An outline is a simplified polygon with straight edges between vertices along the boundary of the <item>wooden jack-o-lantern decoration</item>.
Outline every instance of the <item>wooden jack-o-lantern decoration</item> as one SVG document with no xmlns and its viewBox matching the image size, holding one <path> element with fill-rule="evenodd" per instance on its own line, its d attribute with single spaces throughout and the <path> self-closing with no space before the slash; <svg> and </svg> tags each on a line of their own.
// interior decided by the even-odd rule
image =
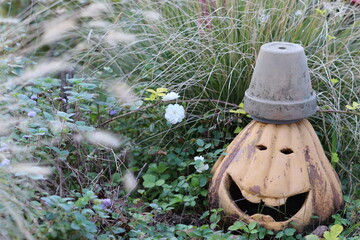
<svg viewBox="0 0 360 240">
<path fill-rule="evenodd" d="M 306 119 L 298 120 L 313 114 L 316 110 L 316 102 L 307 71 L 300 71 L 298 79 L 294 72 L 283 72 L 279 74 L 273 71 L 277 67 L 271 66 L 272 63 L 279 64 L 283 63 L 285 68 L 296 69 L 292 64 L 299 64 L 299 55 L 302 63 L 306 61 L 302 47 L 296 44 L 277 42 L 263 45 L 259 55 L 250 87 L 245 98 L 245 108 L 255 120 L 250 123 L 231 143 L 226 150 L 226 155 L 219 158 L 212 170 L 212 178 L 209 191 L 210 206 L 214 208 L 222 208 L 227 221 L 231 222 L 239 220 L 249 223 L 254 221 L 271 230 L 279 231 L 287 227 L 292 227 L 301 232 L 306 226 L 316 225 L 327 220 L 335 212 L 340 208 L 343 203 L 341 185 L 337 175 L 326 157 L 319 140 L 311 124 Z M 278 88 L 271 87 L 274 91 L 285 92 L 284 88 L 290 88 L 301 82 L 304 88 L 297 91 L 308 90 L 301 94 L 295 94 L 301 99 L 289 100 L 289 96 L 279 96 L 266 89 L 262 91 L 253 87 L 264 85 L 262 73 L 257 70 L 258 66 L 263 66 L 265 62 L 269 62 L 271 75 L 265 74 L 268 81 L 283 79 L 283 82 L 278 84 Z M 285 79 L 291 76 L 294 84 L 287 84 Z M 282 51 L 290 48 L 291 52 Z M 268 105 L 264 109 L 262 104 Z"/>
</svg>

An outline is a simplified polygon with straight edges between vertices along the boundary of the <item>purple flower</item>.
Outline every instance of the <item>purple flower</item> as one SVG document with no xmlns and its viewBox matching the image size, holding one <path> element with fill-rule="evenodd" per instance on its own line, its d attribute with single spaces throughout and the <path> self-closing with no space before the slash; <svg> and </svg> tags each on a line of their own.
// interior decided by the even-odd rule
<svg viewBox="0 0 360 240">
<path fill-rule="evenodd" d="M 38 96 L 37 95 L 33 95 L 29 98 L 32 100 L 37 100 L 38 98 Z"/>
<path fill-rule="evenodd" d="M 37 115 L 35 111 L 31 111 L 29 112 L 28 113 L 28 117 L 32 118 L 36 116 Z"/>
<path fill-rule="evenodd" d="M 110 110 L 109 113 L 110 116 L 116 115 L 117 112 L 114 110 Z"/>
<path fill-rule="evenodd" d="M 2 143 L 0 148 L 0 152 L 8 150 L 7 149 L 7 144 L 6 143 Z"/>
<path fill-rule="evenodd" d="M 10 165 L 10 160 L 5 158 L 5 160 L 4 158 L 0 164 L 0 167 L 5 167 Z"/>
<path fill-rule="evenodd" d="M 101 199 L 101 207 L 103 208 L 107 208 L 111 206 L 112 202 L 112 200 L 110 199 Z"/>
</svg>

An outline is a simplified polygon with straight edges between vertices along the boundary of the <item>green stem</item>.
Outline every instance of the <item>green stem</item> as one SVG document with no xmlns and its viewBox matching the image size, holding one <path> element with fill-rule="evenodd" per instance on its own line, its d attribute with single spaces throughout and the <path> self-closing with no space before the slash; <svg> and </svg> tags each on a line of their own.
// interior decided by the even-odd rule
<svg viewBox="0 0 360 240">
<path fill-rule="evenodd" d="M 206 102 L 221 103 L 225 105 L 229 105 L 229 106 L 238 108 L 240 106 L 239 105 L 220 100 L 212 99 L 192 99 L 190 100 L 180 100 L 164 101 L 160 101 L 150 105 L 142 107 L 138 109 L 119 115 L 112 118 L 98 125 L 98 127 L 101 127 L 119 118 L 141 111 L 151 108 L 157 105 L 164 104 L 172 103 L 185 102 Z M 347 111 L 328 109 L 318 109 L 317 112 L 326 113 L 331 113 L 350 114 L 360 116 L 360 113 L 352 111 Z"/>
<path fill-rule="evenodd" d="M 101 127 L 119 118 L 141 111 L 151 108 L 157 105 L 170 103 L 185 102 L 209 102 L 220 103 L 234 107 L 239 107 L 239 105 L 235 104 L 220 100 L 212 99 L 193 99 L 191 100 L 180 100 L 164 101 L 155 103 L 129 112 L 116 116 L 98 125 L 98 127 Z"/>
<path fill-rule="evenodd" d="M 329 109 L 321 109 L 317 110 L 317 112 L 328 113 L 335 113 L 346 114 L 350 114 L 360 116 L 360 112 L 348 111 L 337 110 Z"/>
</svg>

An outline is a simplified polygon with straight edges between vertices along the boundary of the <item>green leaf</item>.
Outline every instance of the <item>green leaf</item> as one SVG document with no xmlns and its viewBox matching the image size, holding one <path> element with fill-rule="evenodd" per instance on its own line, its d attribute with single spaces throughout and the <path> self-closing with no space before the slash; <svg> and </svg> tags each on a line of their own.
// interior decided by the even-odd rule
<svg viewBox="0 0 360 240">
<path fill-rule="evenodd" d="M 92 96 L 94 95 L 86 92 L 82 92 L 78 94 L 77 97 L 79 100 L 84 100 L 88 101 L 93 99 L 94 96 Z"/>
<path fill-rule="evenodd" d="M 155 185 L 157 186 L 161 186 L 166 182 L 162 179 L 160 179 L 156 181 Z"/>
<path fill-rule="evenodd" d="M 62 203 L 58 205 L 60 206 L 58 207 L 60 207 L 67 212 L 69 212 L 71 210 L 72 206 L 71 204 L 65 204 L 67 203 L 63 204 Z"/>
<path fill-rule="evenodd" d="M 228 230 L 233 231 L 239 230 L 240 229 L 245 225 L 244 223 L 240 221 L 236 221 L 233 225 L 228 228 Z"/>
<path fill-rule="evenodd" d="M 114 173 L 112 176 L 112 181 L 114 185 L 115 183 L 115 185 L 120 183 L 121 181 L 121 177 L 120 173 Z"/>
<path fill-rule="evenodd" d="M 80 230 L 80 226 L 79 225 L 75 223 L 75 222 L 74 220 L 71 224 L 71 228 L 75 230 Z"/>
<path fill-rule="evenodd" d="M 97 228 L 95 224 L 96 223 L 94 223 L 90 221 L 86 221 L 83 223 L 82 224 L 85 228 L 86 231 L 91 233 L 95 233 L 97 232 Z"/>
<path fill-rule="evenodd" d="M 210 212 L 209 211 L 205 211 L 200 218 L 201 219 L 203 219 L 210 215 Z"/>
<path fill-rule="evenodd" d="M 293 236 L 296 231 L 296 229 L 292 228 L 288 228 L 284 230 L 285 235 L 288 236 Z"/>
<path fill-rule="evenodd" d="M 339 225 L 340 224 L 336 224 L 334 225 L 330 228 L 330 232 L 332 236 L 332 237 L 336 237 L 340 235 L 340 234 L 343 230 L 343 226 Z"/>
<path fill-rule="evenodd" d="M 251 230 L 255 228 L 257 224 L 256 222 L 251 222 L 248 226 L 249 229 Z"/>
<path fill-rule="evenodd" d="M 197 145 L 201 147 L 203 147 L 205 143 L 202 139 L 197 139 L 196 142 Z"/>
<path fill-rule="evenodd" d="M 242 129 L 240 126 L 236 126 L 238 127 L 234 130 L 234 133 L 238 134 L 239 133 L 243 130 Z"/>
<path fill-rule="evenodd" d="M 166 163 L 162 162 L 160 163 L 159 163 L 156 169 L 157 174 L 158 173 L 162 173 L 165 172 L 166 169 L 168 169 L 168 165 L 167 167 Z"/>
<path fill-rule="evenodd" d="M 256 229 L 252 229 L 252 231 L 251 229 L 249 233 L 252 234 L 258 233 L 258 230 Z"/>
<path fill-rule="evenodd" d="M 247 239 L 252 240 L 257 240 L 258 238 L 257 234 L 250 234 L 249 238 Z"/>
<path fill-rule="evenodd" d="M 350 110 L 354 110 L 354 108 L 352 106 L 348 105 L 345 106 L 345 107 Z"/>
<path fill-rule="evenodd" d="M 319 237 L 315 235 L 308 235 L 304 238 L 307 240 L 319 240 Z"/>
<path fill-rule="evenodd" d="M 146 98 L 144 98 L 144 100 L 149 101 L 157 100 L 157 99 L 156 95 L 152 94 L 151 93 L 150 97 Z"/>
<path fill-rule="evenodd" d="M 348 105 L 344 106 L 348 109 L 351 110 L 357 110 L 355 109 L 360 108 L 360 104 L 356 102 L 354 102 L 353 101 L 352 106 Z"/>
<path fill-rule="evenodd" d="M 225 150 L 223 149 L 218 149 L 213 153 L 216 155 L 217 155 L 223 152 Z"/>
<path fill-rule="evenodd" d="M 276 238 L 280 238 L 284 236 L 284 232 L 282 231 L 281 231 L 277 233 L 275 237 Z"/>
<path fill-rule="evenodd" d="M 145 174 L 143 177 L 144 181 L 151 182 L 155 182 L 156 181 L 156 177 L 153 175 L 149 174 Z"/>
<path fill-rule="evenodd" d="M 205 145 L 204 148 L 205 149 L 207 149 L 211 147 L 212 145 L 213 144 L 209 143 Z"/>
<path fill-rule="evenodd" d="M 202 191 L 201 189 L 200 195 L 206 197 L 208 194 L 208 190 L 204 189 Z"/>
<path fill-rule="evenodd" d="M 146 91 L 152 93 L 156 94 L 156 91 L 152 89 L 146 89 Z"/>
<path fill-rule="evenodd" d="M 81 214 L 85 215 L 89 215 L 93 216 L 95 214 L 93 210 L 89 209 L 85 209 L 81 211 Z"/>
<path fill-rule="evenodd" d="M 79 208 L 81 208 L 85 206 L 89 203 L 89 198 L 81 197 L 83 198 L 79 198 L 75 203 L 75 206 Z"/>
<path fill-rule="evenodd" d="M 54 120 L 54 119 L 53 115 L 46 112 L 43 112 L 44 116 L 46 120 Z"/>
<path fill-rule="evenodd" d="M 69 118 L 76 114 L 72 113 L 69 114 L 61 111 L 60 111 L 59 110 L 56 114 L 57 116 L 67 121 L 72 121 L 70 122 L 75 121 Z"/>
<path fill-rule="evenodd" d="M 153 175 L 149 174 L 145 174 L 143 177 L 144 180 L 143 185 L 143 186 L 147 188 L 151 188 L 155 186 L 156 181 L 156 177 Z"/>
<path fill-rule="evenodd" d="M 334 84 L 338 83 L 339 81 L 340 80 L 336 79 L 332 78 L 334 79 L 330 79 L 331 83 Z"/>
<path fill-rule="evenodd" d="M 119 227 L 119 228 L 112 229 L 112 232 L 114 232 L 114 234 L 120 234 L 126 232 L 126 230 L 122 228 Z"/>
<path fill-rule="evenodd" d="M 90 126 L 77 126 L 77 130 L 79 130 L 81 132 L 86 132 L 93 131 L 96 129 L 94 127 Z"/>
<path fill-rule="evenodd" d="M 229 110 L 230 113 L 233 113 L 245 115 L 248 113 L 243 109 L 239 109 L 235 110 Z"/>
<path fill-rule="evenodd" d="M 160 96 L 159 93 L 165 93 L 169 90 L 166 88 L 158 88 L 157 87 L 156 92 L 158 95 L 159 96 Z"/>
<path fill-rule="evenodd" d="M 90 83 L 80 83 L 79 85 L 84 88 L 90 90 L 92 90 L 96 88 L 98 86 L 96 84 Z"/>
<path fill-rule="evenodd" d="M 333 239 L 329 231 L 325 231 L 323 235 L 326 240 L 335 240 L 334 237 Z"/>
<path fill-rule="evenodd" d="M 202 177 L 201 176 L 200 181 L 199 183 L 200 187 L 204 187 L 207 183 L 208 182 L 208 178 L 204 177 Z"/>
<path fill-rule="evenodd" d="M 199 148 L 198 147 L 197 152 L 201 152 L 205 150 L 204 148 Z"/>
<path fill-rule="evenodd" d="M 77 85 L 84 81 L 86 79 L 82 78 L 70 78 L 72 79 L 68 79 L 66 80 L 75 85 Z"/>
<path fill-rule="evenodd" d="M 336 152 L 332 152 L 331 155 L 331 162 L 334 163 L 338 163 L 339 162 L 339 158 L 337 153 Z"/>
<path fill-rule="evenodd" d="M 322 10 L 318 8 L 316 8 L 315 11 L 323 16 L 325 16 L 326 10 Z"/>
</svg>

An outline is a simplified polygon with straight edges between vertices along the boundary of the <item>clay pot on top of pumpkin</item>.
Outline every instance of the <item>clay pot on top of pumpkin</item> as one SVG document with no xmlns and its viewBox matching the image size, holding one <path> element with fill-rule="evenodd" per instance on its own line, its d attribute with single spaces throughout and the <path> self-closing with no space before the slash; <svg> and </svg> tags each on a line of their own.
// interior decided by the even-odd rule
<svg viewBox="0 0 360 240">
<path fill-rule="evenodd" d="M 312 88 L 310 78 L 308 71 L 307 62 L 304 50 L 300 45 L 291 43 L 281 42 L 273 42 L 262 45 L 257 60 L 249 88 L 246 90 L 244 100 L 244 109 L 256 120 L 268 123 L 285 124 L 298 121 L 316 113 L 316 94 Z"/>
<path fill-rule="evenodd" d="M 245 109 L 254 120 L 232 141 L 226 150 L 226 156 L 219 157 L 212 170 L 213 176 L 210 185 L 209 193 L 210 207 L 215 208 L 222 208 L 227 221 L 232 222 L 239 220 L 249 223 L 255 221 L 268 229 L 279 231 L 287 227 L 292 227 L 302 232 L 306 226 L 318 224 L 325 221 L 343 205 L 341 185 L 337 175 L 327 159 L 320 142 L 312 126 L 305 118 L 316 112 L 316 94 L 312 89 L 303 47 L 297 44 L 278 42 L 265 44 L 261 47 L 249 89 L 245 93 L 244 104 Z"/>
</svg>

